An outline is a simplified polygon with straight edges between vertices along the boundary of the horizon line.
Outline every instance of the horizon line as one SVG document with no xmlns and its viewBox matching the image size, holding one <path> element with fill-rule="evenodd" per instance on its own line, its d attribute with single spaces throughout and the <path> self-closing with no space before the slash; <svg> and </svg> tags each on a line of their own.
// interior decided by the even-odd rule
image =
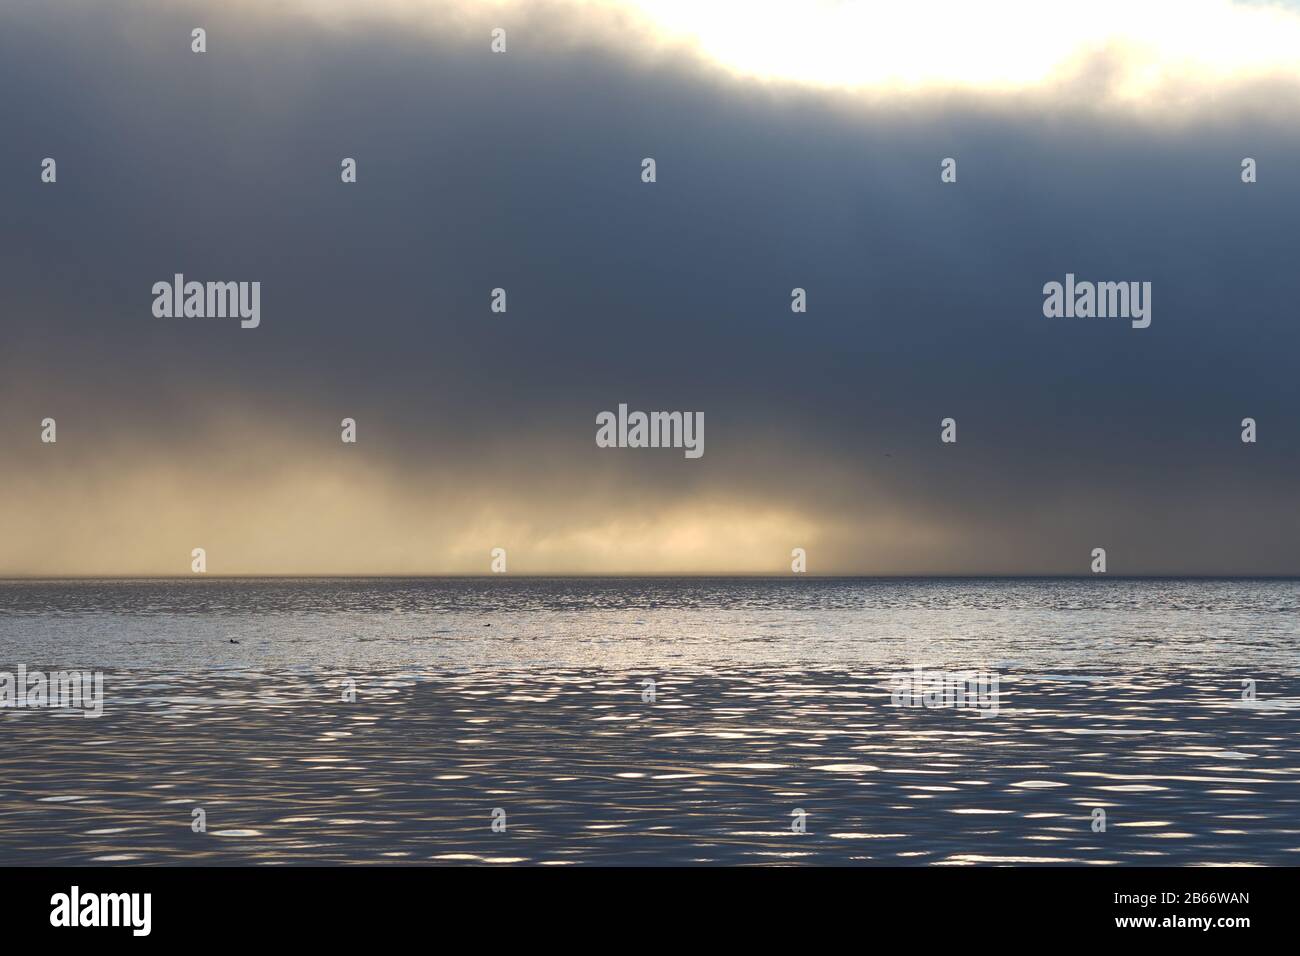
<svg viewBox="0 0 1300 956">
<path fill-rule="evenodd" d="M 185 575 L 113 574 L 61 575 L 0 575 L 0 583 L 95 581 L 189 581 L 212 579 L 231 581 L 288 580 L 392 580 L 569 579 L 632 579 L 655 580 L 688 579 L 726 579 L 797 580 L 803 578 L 826 580 L 1078 580 L 1099 579 L 1136 580 L 1284 580 L 1300 581 L 1300 574 L 1290 573 L 1273 574 L 1193 573 L 1144 573 L 1124 574 L 1102 573 L 1067 574 L 1035 573 L 911 573 L 885 574 L 839 573 L 815 574 L 804 572 L 616 572 L 601 573 L 571 572 L 531 573 L 451 573 L 351 574 L 347 573 L 219 574 L 204 572 Z"/>
</svg>

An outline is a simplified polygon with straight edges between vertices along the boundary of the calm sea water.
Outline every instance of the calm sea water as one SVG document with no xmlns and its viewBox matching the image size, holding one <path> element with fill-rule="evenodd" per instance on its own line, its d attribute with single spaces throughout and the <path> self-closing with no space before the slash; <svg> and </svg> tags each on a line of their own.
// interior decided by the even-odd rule
<svg viewBox="0 0 1300 956">
<path fill-rule="evenodd" d="M 1300 863 L 1300 580 L 495 579 L 0 582 L 0 670 L 86 668 L 105 672 L 103 717 L 18 707 L 0 711 L 0 863 L 514 862 L 535 864 L 826 863 L 906 864 L 1067 863 L 1087 864 Z M 915 667 L 998 676 L 997 715 L 969 707 L 895 707 L 890 690 Z M 192 831 L 195 809 L 204 811 L 207 832 Z M 806 813 L 806 832 L 794 832 L 795 811 Z"/>
</svg>

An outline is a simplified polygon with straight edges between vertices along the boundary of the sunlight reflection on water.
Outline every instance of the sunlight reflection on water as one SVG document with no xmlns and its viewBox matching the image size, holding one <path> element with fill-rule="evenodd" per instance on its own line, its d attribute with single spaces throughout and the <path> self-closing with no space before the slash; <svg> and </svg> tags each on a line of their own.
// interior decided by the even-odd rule
<svg viewBox="0 0 1300 956">
<path fill-rule="evenodd" d="M 1300 834 L 1296 717 L 1297 582 L 1075 582 L 709 582 L 662 582 L 404 582 L 0 583 L 0 668 L 76 666 L 106 669 L 104 716 L 71 720 L 38 710 L 0 709 L 0 863 L 162 862 L 614 863 L 759 862 L 974 864 L 1297 862 Z M 996 669 L 1002 681 L 1000 714 L 891 706 L 890 684 L 910 666 Z M 790 831 L 792 809 L 807 811 L 807 833 Z M 204 808 L 208 832 L 191 832 L 191 810 Z M 1242 701 L 1242 678 L 1256 680 L 1258 700 Z M 1107 832 L 1092 832 L 1093 809 L 1106 809 Z M 491 830 L 493 809 L 506 811 L 506 833 Z M 645 678 L 657 681 L 654 703 L 641 700 Z M 342 701 L 343 679 L 355 681 L 356 702 Z"/>
</svg>

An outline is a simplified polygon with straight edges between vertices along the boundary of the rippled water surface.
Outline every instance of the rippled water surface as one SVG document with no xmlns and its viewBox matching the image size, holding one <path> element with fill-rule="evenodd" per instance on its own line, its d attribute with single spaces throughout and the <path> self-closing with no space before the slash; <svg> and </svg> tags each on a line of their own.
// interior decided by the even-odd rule
<svg viewBox="0 0 1300 956">
<path fill-rule="evenodd" d="M 918 864 L 1071 863 L 1089 864 L 1300 863 L 1299 581 L 666 579 L 190 580 L 171 582 L 0 582 L 0 670 L 88 668 L 105 672 L 103 716 L 14 707 L 0 710 L 0 863 L 520 862 L 537 864 L 824 863 Z M 913 667 L 998 675 L 998 708 L 895 706 L 890 692 Z M 792 832 L 793 811 L 806 812 L 806 833 Z M 206 815 L 207 832 L 191 831 L 196 808 Z M 505 832 L 492 831 L 493 810 L 505 813 Z"/>
</svg>

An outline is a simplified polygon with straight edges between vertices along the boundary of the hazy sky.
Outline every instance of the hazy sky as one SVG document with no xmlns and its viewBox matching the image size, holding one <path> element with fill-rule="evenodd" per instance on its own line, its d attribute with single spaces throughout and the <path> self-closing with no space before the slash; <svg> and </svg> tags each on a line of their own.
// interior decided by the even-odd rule
<svg viewBox="0 0 1300 956">
<path fill-rule="evenodd" d="M 789 572 L 791 548 L 806 548 L 809 573 L 1088 573 L 1092 548 L 1106 547 L 1110 573 L 1300 573 L 1300 295 L 1300 15 L 1293 5 L 1163 2 L 869 4 L 794 2 L 485 3 L 113 3 L 7 0 L 0 24 L 0 574 L 188 574 L 192 547 L 207 549 L 209 573 L 482 573 L 503 546 L 512 572 Z M 1152 282 L 1152 326 L 1116 319 L 1044 318 L 1042 286 L 1071 272 L 1083 280 Z M 704 412 L 705 451 L 597 448 L 595 416 L 618 407 Z M 181 272 L 187 279 L 261 282 L 261 326 L 220 318 L 155 318 L 151 287 Z M 1258 183 L 1241 183 L 1242 157 L 1258 161 Z M 791 313 L 791 288 L 807 289 L 808 312 Z M 344 416 L 358 421 L 356 445 L 339 441 Z M 493 287 L 507 289 L 507 313 L 488 310 Z M 491 28 L 507 30 L 507 53 L 489 51 Z M 940 183 L 942 158 L 957 159 L 957 183 Z M 358 182 L 340 182 L 342 158 L 358 160 Z M 957 420 L 957 443 L 940 443 L 942 418 Z M 193 27 L 207 29 L 207 53 L 190 52 Z M 57 183 L 41 183 L 42 158 L 57 160 Z M 1258 421 L 1258 443 L 1239 440 L 1246 416 Z M 641 182 L 642 158 L 657 160 L 657 183 Z M 57 420 L 57 443 L 41 443 L 43 418 Z"/>
</svg>

